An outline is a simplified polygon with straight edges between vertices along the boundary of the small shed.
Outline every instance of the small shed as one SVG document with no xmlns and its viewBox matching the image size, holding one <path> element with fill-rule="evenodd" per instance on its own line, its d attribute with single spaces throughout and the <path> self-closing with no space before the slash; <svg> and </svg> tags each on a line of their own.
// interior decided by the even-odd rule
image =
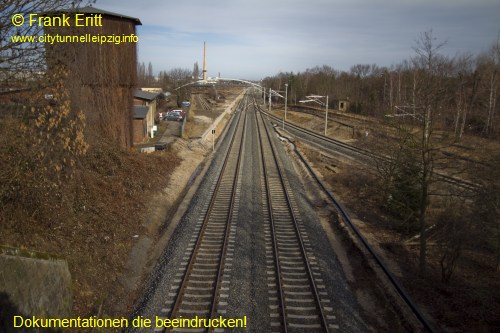
<svg viewBox="0 0 500 333">
<path fill-rule="evenodd" d="M 153 128 L 156 114 L 157 110 L 158 99 L 162 94 L 155 92 L 150 92 L 139 90 L 134 90 L 134 106 L 145 106 L 149 108 L 149 111 L 146 119 L 148 128 L 148 133 L 152 133 L 151 129 Z"/>
<path fill-rule="evenodd" d="M 336 110 L 344 112 L 346 112 L 348 108 L 349 104 L 349 99 L 334 99 L 333 102 L 333 109 Z"/>
<path fill-rule="evenodd" d="M 148 114 L 150 110 L 147 106 L 133 106 L 133 118 L 132 122 L 133 134 L 133 144 L 137 144 L 144 143 L 148 138 L 148 127 L 147 122 Z"/>
</svg>

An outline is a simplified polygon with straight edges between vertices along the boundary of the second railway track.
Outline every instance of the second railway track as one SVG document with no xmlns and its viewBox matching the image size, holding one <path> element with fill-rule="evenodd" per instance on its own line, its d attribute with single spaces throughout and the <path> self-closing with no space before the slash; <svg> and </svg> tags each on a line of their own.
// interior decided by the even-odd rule
<svg viewBox="0 0 500 333">
<path fill-rule="evenodd" d="M 260 113 L 255 112 L 259 137 L 262 166 L 262 189 L 266 243 L 267 265 L 267 276 L 269 291 L 269 301 L 271 305 L 271 327 L 274 332 L 326 332 L 339 327 L 334 323 L 335 318 L 319 268 L 316 262 L 306 233 L 301 224 L 300 214 L 297 210 L 293 195 L 270 136 L 269 130 Z"/>
<path fill-rule="evenodd" d="M 150 291 L 144 303 L 147 308 L 144 314 L 155 315 L 162 320 L 200 320 L 204 323 L 197 326 L 156 327 L 151 330 L 166 332 L 223 332 L 222 328 L 204 326 L 220 318 L 245 318 L 245 328 L 239 331 L 260 332 L 304 332 L 365 331 L 368 326 L 359 318 L 352 318 L 352 313 L 359 313 L 358 308 L 339 270 L 324 234 L 304 199 L 299 180 L 266 115 L 260 111 L 248 94 L 240 103 L 228 127 L 227 134 L 218 147 L 214 159 L 203 179 L 202 190 L 198 191 L 193 205 L 172 239 L 166 252 L 165 260 L 154 276 Z"/>
<path fill-rule="evenodd" d="M 165 318 L 215 318 L 226 315 L 228 291 L 234 252 L 234 240 L 238 222 L 237 218 L 240 201 L 241 167 L 244 151 L 245 132 L 247 121 L 252 121 L 256 124 L 259 146 L 255 147 L 261 161 L 261 184 L 263 220 L 256 222 L 264 225 L 267 264 L 265 268 L 269 299 L 270 327 L 272 332 L 330 332 L 338 327 L 321 273 L 295 203 L 293 193 L 288 182 L 268 128 L 260 113 L 254 111 L 254 105 L 246 97 L 240 104 L 236 129 L 233 135 L 217 180 L 213 184 L 211 190 L 211 198 L 204 208 L 205 212 L 196 224 L 196 233 L 192 237 L 172 285 L 166 303 L 171 305 L 162 309 Z M 185 328 L 167 329 L 156 328 L 156 331 L 171 332 L 185 331 Z M 189 332 L 207 332 L 213 330 L 200 328 Z"/>
<path fill-rule="evenodd" d="M 229 281 L 234 249 L 234 235 L 236 231 L 235 218 L 239 203 L 241 161 L 243 153 L 244 132 L 246 120 L 246 112 L 242 111 L 239 115 L 238 123 L 225 157 L 219 176 L 212 186 L 211 193 L 211 198 L 205 208 L 205 214 L 200 219 L 197 224 L 198 233 L 193 236 L 186 251 L 185 256 L 173 285 L 169 294 L 171 309 L 164 308 L 170 318 L 204 318 L 208 319 L 225 314 L 225 306 L 227 302 L 227 285 Z M 170 330 L 158 328 L 157 331 L 184 331 L 184 329 L 174 329 Z M 245 100 L 238 107 L 245 109 Z M 202 333 L 205 329 L 194 330 Z"/>
<path fill-rule="evenodd" d="M 292 131 L 301 140 L 312 143 L 317 147 L 318 147 L 329 152 L 340 153 L 346 156 L 352 157 L 355 160 L 369 166 L 373 164 L 374 161 L 390 161 L 389 157 L 377 154 L 371 151 L 351 145 L 336 139 L 322 135 L 313 131 L 289 122 L 285 122 L 287 129 Z M 437 172 L 435 174 L 436 180 L 467 190 L 474 190 L 478 188 L 478 185 L 469 181 Z M 278 126 L 282 126 L 283 120 L 271 114 L 259 107 L 259 111 L 265 114 Z"/>
</svg>

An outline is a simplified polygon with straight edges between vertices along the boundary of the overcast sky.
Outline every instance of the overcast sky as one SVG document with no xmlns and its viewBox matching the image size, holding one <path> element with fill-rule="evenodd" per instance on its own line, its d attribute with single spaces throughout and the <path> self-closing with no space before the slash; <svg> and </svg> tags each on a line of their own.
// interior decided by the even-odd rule
<svg viewBox="0 0 500 333">
<path fill-rule="evenodd" d="M 441 53 L 452 56 L 459 53 L 477 54 L 488 49 L 496 41 L 500 28 L 500 0 L 175 0 L 98 0 L 95 7 L 139 18 L 143 25 L 138 27 L 139 43 L 139 61 L 153 64 L 154 71 L 182 68 L 192 69 L 196 61 L 203 67 L 203 42 L 207 41 L 207 75 L 246 79 L 259 79 L 283 71 L 296 72 L 317 66 L 328 65 L 336 69 L 348 71 L 352 65 L 375 63 L 380 66 L 390 66 L 414 55 L 412 48 L 422 32 L 432 29 L 439 42 L 448 41 Z"/>
</svg>

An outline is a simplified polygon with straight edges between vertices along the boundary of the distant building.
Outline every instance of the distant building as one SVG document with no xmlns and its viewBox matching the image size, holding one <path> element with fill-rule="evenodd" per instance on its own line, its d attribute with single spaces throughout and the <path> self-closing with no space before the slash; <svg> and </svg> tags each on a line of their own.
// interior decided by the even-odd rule
<svg viewBox="0 0 500 333">
<path fill-rule="evenodd" d="M 97 134 L 98 139 L 109 139 L 124 147 L 129 148 L 132 144 L 132 116 L 133 94 L 136 84 L 137 46 L 135 42 L 119 42 L 81 42 L 45 43 L 48 69 L 63 65 L 70 72 L 64 85 L 69 88 L 72 107 L 85 113 L 86 121 L 86 127 L 87 133 Z M 136 36 L 136 26 L 141 24 L 139 19 L 90 7 L 65 9 L 43 15 L 55 17 L 65 14 L 70 16 L 70 27 L 44 27 L 44 34 L 67 36 L 115 36 Z M 101 15 L 100 26 L 85 26 L 75 27 L 75 17 L 76 13 L 83 14 L 83 19 L 89 18 L 90 22 L 94 17 Z"/>
<path fill-rule="evenodd" d="M 164 93 L 162 88 L 147 88 L 141 87 L 143 88 L 139 88 L 139 90 L 152 93 L 157 93 L 158 95 L 156 99 L 157 101 L 157 107 L 161 107 L 167 99 L 166 93 Z M 170 93 L 167 94 L 170 95 Z"/>
<path fill-rule="evenodd" d="M 134 106 L 144 106 L 148 107 L 148 112 L 146 120 L 147 127 L 147 131 L 152 138 L 153 136 L 153 128 L 156 114 L 157 110 L 158 99 L 162 97 L 162 94 L 158 93 L 154 93 L 140 90 L 134 90 Z"/>
<path fill-rule="evenodd" d="M 148 123 L 147 121 L 150 110 L 148 106 L 141 106 L 137 105 L 133 107 L 133 118 L 132 122 L 133 134 L 133 144 L 137 144 L 144 143 L 148 138 L 149 133 L 148 132 Z"/>
<path fill-rule="evenodd" d="M 333 101 L 332 108 L 339 111 L 346 112 L 348 108 L 349 104 L 349 99 L 334 99 Z"/>
</svg>

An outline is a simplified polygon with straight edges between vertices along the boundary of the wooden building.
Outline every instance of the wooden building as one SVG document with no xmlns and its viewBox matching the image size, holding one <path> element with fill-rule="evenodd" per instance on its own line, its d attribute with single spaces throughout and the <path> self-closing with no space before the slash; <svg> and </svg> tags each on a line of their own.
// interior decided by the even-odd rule
<svg viewBox="0 0 500 333">
<path fill-rule="evenodd" d="M 70 17 L 70 26 L 56 27 L 44 27 L 44 35 L 79 36 L 80 40 L 70 40 L 46 45 L 48 70 L 57 66 L 64 66 L 69 74 L 65 80 L 64 84 L 69 90 L 72 108 L 83 111 L 86 119 L 86 140 L 112 140 L 123 147 L 128 148 L 132 146 L 133 93 L 136 86 L 137 40 L 136 25 L 142 25 L 139 19 L 90 7 L 86 7 L 59 11 L 45 14 L 45 16 L 56 17 L 65 15 Z M 75 18 L 82 19 L 90 18 L 87 22 L 94 22 L 95 26 L 75 26 Z M 95 36 L 98 41 L 88 40 Z M 105 42 L 102 36 L 116 36 L 108 37 Z M 128 42 L 124 42 L 126 35 Z"/>
<path fill-rule="evenodd" d="M 135 105 L 133 108 L 133 122 L 132 126 L 133 130 L 133 144 L 140 144 L 146 142 L 148 138 L 148 121 L 147 121 L 150 110 L 148 106 Z"/>
<path fill-rule="evenodd" d="M 146 106 L 148 109 L 146 120 L 147 132 L 153 138 L 153 128 L 157 111 L 158 100 L 161 95 L 160 93 L 156 93 L 139 90 L 134 90 L 134 98 L 133 102 L 134 106 Z"/>
</svg>

